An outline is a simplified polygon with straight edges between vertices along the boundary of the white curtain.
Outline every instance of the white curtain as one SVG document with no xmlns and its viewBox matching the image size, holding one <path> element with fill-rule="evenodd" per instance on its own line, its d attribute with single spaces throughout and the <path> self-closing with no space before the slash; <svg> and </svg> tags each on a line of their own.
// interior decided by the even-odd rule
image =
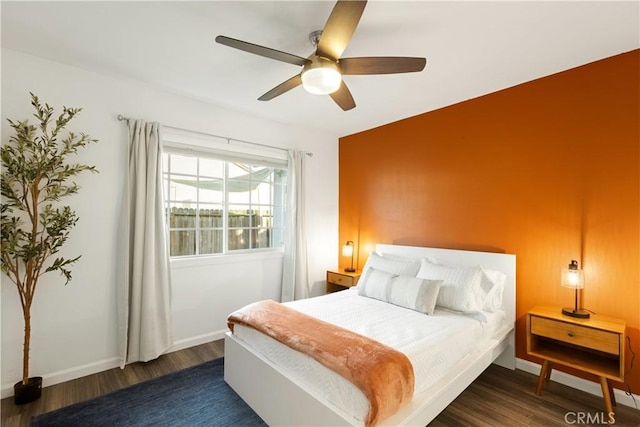
<svg viewBox="0 0 640 427">
<path fill-rule="evenodd" d="M 285 233 L 285 250 L 284 255 L 281 300 L 283 302 L 307 298 L 309 294 L 309 286 L 306 238 L 305 191 L 305 172 L 306 152 L 290 150 L 288 154 L 287 204 L 286 208 L 287 218 Z"/>
<path fill-rule="evenodd" d="M 129 167 L 127 209 L 128 220 L 125 225 L 125 261 L 127 274 L 119 295 L 121 365 L 137 361 L 148 361 L 156 358 L 169 349 L 173 342 L 172 331 L 169 256 L 166 240 L 165 215 L 162 188 L 162 147 L 159 124 L 145 122 L 141 120 L 129 120 Z"/>
</svg>

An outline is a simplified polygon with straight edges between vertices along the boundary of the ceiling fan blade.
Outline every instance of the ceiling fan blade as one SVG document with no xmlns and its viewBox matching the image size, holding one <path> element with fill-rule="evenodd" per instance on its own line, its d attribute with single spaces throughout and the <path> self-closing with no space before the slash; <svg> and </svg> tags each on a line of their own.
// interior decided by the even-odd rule
<svg viewBox="0 0 640 427">
<path fill-rule="evenodd" d="M 301 74 L 299 74 L 289 79 L 277 86 L 272 89 L 257 99 L 263 101 L 267 101 L 272 99 L 302 84 Z"/>
<path fill-rule="evenodd" d="M 346 48 L 358 24 L 366 5 L 366 1 L 358 1 L 340 0 L 335 5 L 326 23 L 317 46 L 316 55 L 334 60 L 338 60 Z"/>
<path fill-rule="evenodd" d="M 308 59 L 284 52 L 235 39 L 220 35 L 215 38 L 216 42 L 221 44 L 247 52 L 283 62 L 292 64 L 302 66 L 310 62 Z"/>
<path fill-rule="evenodd" d="M 328 95 L 345 111 L 355 108 L 356 105 L 351 93 L 343 80 L 338 90 Z"/>
<path fill-rule="evenodd" d="M 423 70 L 426 64 L 426 58 L 408 57 L 358 57 L 354 58 L 346 58 L 340 59 L 338 64 L 343 75 L 361 75 L 384 74 L 404 73 L 413 72 L 418 72 Z"/>
</svg>

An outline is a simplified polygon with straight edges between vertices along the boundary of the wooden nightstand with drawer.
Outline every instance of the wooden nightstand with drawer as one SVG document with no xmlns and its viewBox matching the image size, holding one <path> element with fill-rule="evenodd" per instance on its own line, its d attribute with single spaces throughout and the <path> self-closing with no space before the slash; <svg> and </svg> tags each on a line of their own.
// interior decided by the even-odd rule
<svg viewBox="0 0 640 427">
<path fill-rule="evenodd" d="M 344 290 L 350 287 L 356 286 L 361 275 L 361 271 L 351 272 L 346 272 L 339 270 L 327 270 L 326 277 L 326 293 L 336 292 L 337 291 Z"/>
<path fill-rule="evenodd" d="M 599 377 L 607 413 L 613 412 L 611 405 L 615 405 L 615 400 L 609 380 L 624 381 L 625 362 L 624 358 L 626 322 L 624 320 L 602 315 L 592 314 L 587 320 L 563 315 L 561 307 L 536 306 L 527 313 L 527 354 L 542 358 L 543 362 L 535 393 L 540 395 L 545 381 L 549 380 L 554 362 L 593 374 Z"/>
</svg>

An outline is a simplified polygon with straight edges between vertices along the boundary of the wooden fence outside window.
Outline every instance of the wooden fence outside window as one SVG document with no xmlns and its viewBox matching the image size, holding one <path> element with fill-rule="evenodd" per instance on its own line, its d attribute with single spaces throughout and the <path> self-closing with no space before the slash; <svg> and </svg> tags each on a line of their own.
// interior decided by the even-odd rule
<svg viewBox="0 0 640 427">
<path fill-rule="evenodd" d="M 199 209 L 197 213 L 195 208 L 183 208 L 171 207 L 169 214 L 170 236 L 170 256 L 201 255 L 223 253 L 224 211 L 220 209 Z M 228 247 L 229 251 L 244 249 L 261 248 L 271 248 L 271 230 L 273 222 L 273 216 L 269 211 L 262 215 L 252 210 L 239 211 L 234 210 L 229 212 L 228 221 Z M 199 217 L 200 240 L 198 253 L 196 253 L 196 221 Z"/>
</svg>

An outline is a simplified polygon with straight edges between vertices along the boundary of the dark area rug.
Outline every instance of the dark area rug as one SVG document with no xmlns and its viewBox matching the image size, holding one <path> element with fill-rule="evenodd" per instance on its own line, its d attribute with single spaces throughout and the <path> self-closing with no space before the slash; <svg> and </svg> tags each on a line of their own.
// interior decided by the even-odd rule
<svg viewBox="0 0 640 427">
<path fill-rule="evenodd" d="M 82 402 L 34 417 L 31 424 L 36 427 L 75 426 L 91 427 L 96 426 L 262 426 L 267 426 L 240 397 L 223 380 L 224 360 L 221 358 L 137 384 L 87 401 Z"/>
</svg>

